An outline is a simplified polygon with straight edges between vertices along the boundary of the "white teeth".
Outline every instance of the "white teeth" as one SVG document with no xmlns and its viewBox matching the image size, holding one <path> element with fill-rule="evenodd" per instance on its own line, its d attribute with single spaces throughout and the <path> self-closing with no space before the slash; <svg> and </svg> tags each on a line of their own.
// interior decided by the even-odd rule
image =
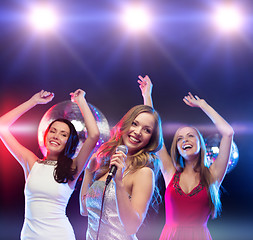
<svg viewBox="0 0 253 240">
<path fill-rule="evenodd" d="M 186 145 L 184 145 L 183 147 L 184 151 L 186 148 L 191 148 L 192 146 L 188 144 Z"/>
<path fill-rule="evenodd" d="M 141 141 L 137 139 L 131 136 L 130 135 L 130 139 L 135 142 L 138 143 Z"/>
<path fill-rule="evenodd" d="M 58 143 L 54 141 L 50 141 L 51 145 L 52 144 L 58 145 Z"/>
</svg>

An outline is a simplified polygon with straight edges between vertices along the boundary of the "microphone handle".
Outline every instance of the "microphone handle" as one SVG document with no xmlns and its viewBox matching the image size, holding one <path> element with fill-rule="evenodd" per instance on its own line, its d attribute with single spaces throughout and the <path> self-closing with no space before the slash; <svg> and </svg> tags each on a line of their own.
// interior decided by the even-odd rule
<svg viewBox="0 0 253 240">
<path fill-rule="evenodd" d="M 117 168 L 115 165 L 112 165 L 106 180 L 106 185 L 108 185 L 114 175 L 116 174 Z M 125 154 L 129 153 L 128 152 L 128 148 L 124 145 L 119 145 L 116 150 L 116 152 L 119 152 L 120 151 L 124 153 Z"/>
<path fill-rule="evenodd" d="M 114 175 L 116 174 L 117 168 L 115 165 L 112 165 L 106 180 L 106 185 L 108 185 Z"/>
</svg>

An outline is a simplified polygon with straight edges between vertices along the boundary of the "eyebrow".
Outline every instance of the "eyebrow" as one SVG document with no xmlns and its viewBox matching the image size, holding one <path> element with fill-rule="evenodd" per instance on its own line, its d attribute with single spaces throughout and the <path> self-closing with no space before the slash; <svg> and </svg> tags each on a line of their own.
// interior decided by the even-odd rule
<svg viewBox="0 0 253 240">
<path fill-rule="evenodd" d="M 186 135 L 192 134 L 195 135 L 197 135 L 193 132 L 187 132 Z M 183 137 L 183 135 L 179 135 L 176 137 Z"/>
<path fill-rule="evenodd" d="M 61 133 L 65 133 L 69 134 L 70 133 L 64 130 L 60 130 Z M 49 128 L 57 131 L 57 128 L 53 127 Z"/>
<path fill-rule="evenodd" d="M 147 125 L 142 126 L 145 128 L 148 128 L 152 130 L 154 129 L 154 127 Z M 133 120 L 139 124 L 140 122 L 137 120 Z"/>
</svg>

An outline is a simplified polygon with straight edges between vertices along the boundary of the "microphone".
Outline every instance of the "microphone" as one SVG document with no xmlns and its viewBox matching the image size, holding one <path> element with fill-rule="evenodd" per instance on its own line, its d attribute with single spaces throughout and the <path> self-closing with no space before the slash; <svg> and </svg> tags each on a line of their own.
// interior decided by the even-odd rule
<svg viewBox="0 0 253 240">
<path fill-rule="evenodd" d="M 106 185 L 108 185 L 111 180 L 116 173 L 117 169 L 118 168 L 114 165 L 112 165 L 106 180 Z M 124 153 L 126 156 L 128 152 L 128 150 L 127 146 L 123 145 L 119 145 L 116 149 L 116 153 L 120 151 Z"/>
</svg>

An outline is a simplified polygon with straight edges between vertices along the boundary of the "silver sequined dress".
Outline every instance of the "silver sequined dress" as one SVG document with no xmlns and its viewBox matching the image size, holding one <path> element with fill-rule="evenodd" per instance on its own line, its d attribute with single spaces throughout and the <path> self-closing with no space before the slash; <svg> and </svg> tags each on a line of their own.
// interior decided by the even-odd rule
<svg viewBox="0 0 253 240">
<path fill-rule="evenodd" d="M 112 180 L 108 185 L 106 190 L 104 202 L 103 213 L 102 218 L 99 235 L 99 240 L 137 240 L 136 234 L 128 236 L 119 218 L 117 209 L 116 200 L 116 196 L 114 184 Z M 88 191 L 86 198 L 86 205 L 88 212 L 88 226 L 86 236 L 86 240 L 94 240 L 96 239 L 99 221 L 101 208 L 102 197 L 105 184 L 105 182 L 101 181 L 95 181 L 91 186 Z"/>
</svg>

